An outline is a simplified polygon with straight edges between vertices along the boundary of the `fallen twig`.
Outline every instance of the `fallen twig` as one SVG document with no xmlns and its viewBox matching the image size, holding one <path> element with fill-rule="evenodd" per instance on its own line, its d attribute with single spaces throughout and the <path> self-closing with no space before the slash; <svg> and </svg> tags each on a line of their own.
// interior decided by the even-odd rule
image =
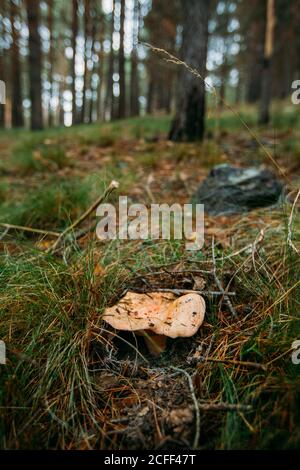
<svg viewBox="0 0 300 470">
<path fill-rule="evenodd" d="M 6 228 L 0 236 L 0 241 L 3 240 L 9 231 L 9 228 Z"/>
<path fill-rule="evenodd" d="M 194 404 L 196 421 L 195 426 L 196 427 L 193 445 L 193 449 L 196 449 L 198 445 L 200 437 L 200 410 L 199 403 L 195 395 L 195 392 L 193 384 L 192 378 L 188 373 L 186 370 L 171 366 L 171 367 L 175 372 L 184 374 L 186 377 L 188 381 L 190 390 Z"/>
<path fill-rule="evenodd" d="M 137 272 L 137 277 L 155 276 L 164 275 L 168 275 L 172 276 L 182 274 L 205 274 L 209 275 L 213 273 L 212 272 L 207 270 L 189 269 L 182 270 L 178 271 L 169 271 L 166 269 L 161 268 L 163 269 L 160 271 L 150 271 L 140 276 Z"/>
<path fill-rule="evenodd" d="M 202 403 L 200 402 L 198 406 L 201 410 L 208 411 L 251 411 L 253 406 L 249 405 L 235 404 L 225 403 L 219 402 L 221 403 Z"/>
<path fill-rule="evenodd" d="M 113 180 L 108 187 L 104 192 L 78 219 L 72 224 L 63 231 L 55 242 L 52 246 L 48 248 L 47 253 L 53 253 L 65 237 L 79 225 L 98 207 L 114 190 L 118 188 L 119 183 Z"/>
<path fill-rule="evenodd" d="M 47 230 L 42 230 L 40 229 L 23 226 L 10 224 L 4 223 L 0 223 L 0 226 L 7 229 L 8 230 L 12 229 L 26 232 L 35 233 L 49 236 L 60 237 L 61 233 Z"/>
<path fill-rule="evenodd" d="M 127 288 L 125 292 L 132 291 L 132 292 L 145 293 L 157 292 L 168 293 L 173 293 L 176 295 L 182 295 L 194 293 L 201 295 L 208 296 L 224 296 L 224 291 L 204 291 L 196 290 L 182 289 L 162 288 L 150 287 L 152 288 L 147 290 L 144 288 L 137 288 L 133 287 L 131 288 Z M 229 292 L 225 294 L 230 296 L 234 296 L 237 294 L 234 292 Z"/>
<path fill-rule="evenodd" d="M 252 249 L 253 245 L 252 243 L 251 243 L 239 250 L 231 254 L 220 258 L 216 258 L 216 261 L 222 261 L 230 259 L 243 253 Z"/>
<path fill-rule="evenodd" d="M 224 298 L 224 300 L 226 303 L 231 313 L 234 318 L 237 318 L 238 316 L 229 298 L 228 294 L 224 289 L 221 282 L 218 277 L 217 275 L 217 271 L 215 253 L 214 236 L 212 239 L 212 249 L 213 273 L 214 278 L 217 285 L 217 286 L 223 294 Z"/>
<path fill-rule="evenodd" d="M 288 231 L 287 242 L 290 247 L 298 254 L 300 254 L 298 250 L 294 244 L 292 240 L 292 226 L 294 211 L 298 200 L 300 195 L 300 190 L 299 190 L 294 201 L 289 219 L 288 224 Z"/>
<path fill-rule="evenodd" d="M 205 361 L 210 362 L 221 363 L 230 364 L 238 366 L 251 367 L 259 369 L 266 371 L 267 370 L 267 366 L 266 364 L 262 364 L 249 361 L 241 361 L 226 359 L 220 359 L 207 357 L 206 356 Z"/>
</svg>

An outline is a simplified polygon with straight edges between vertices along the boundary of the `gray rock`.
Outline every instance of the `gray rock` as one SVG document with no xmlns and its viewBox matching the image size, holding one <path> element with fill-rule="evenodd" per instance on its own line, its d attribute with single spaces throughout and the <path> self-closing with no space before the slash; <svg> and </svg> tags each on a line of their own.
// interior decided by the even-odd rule
<svg viewBox="0 0 300 470">
<path fill-rule="evenodd" d="M 205 212 L 212 215 L 231 214 L 237 214 L 246 212 L 259 207 L 264 207 L 276 204 L 281 196 L 283 190 L 283 186 L 270 171 L 259 168 L 240 168 L 225 164 L 216 166 L 212 169 L 209 175 L 199 188 L 194 197 L 192 202 L 205 205 Z"/>
</svg>

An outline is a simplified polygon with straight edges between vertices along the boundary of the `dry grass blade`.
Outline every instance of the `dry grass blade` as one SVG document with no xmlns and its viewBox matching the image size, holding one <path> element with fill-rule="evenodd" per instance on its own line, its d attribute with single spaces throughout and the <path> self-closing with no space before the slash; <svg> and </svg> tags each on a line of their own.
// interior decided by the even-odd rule
<svg viewBox="0 0 300 470">
<path fill-rule="evenodd" d="M 294 213 L 296 206 L 297 203 L 300 196 L 300 190 L 299 190 L 294 201 L 290 215 L 288 222 L 288 233 L 287 242 L 290 247 L 298 254 L 300 254 L 299 251 L 294 244 L 292 240 L 292 226 Z"/>
</svg>

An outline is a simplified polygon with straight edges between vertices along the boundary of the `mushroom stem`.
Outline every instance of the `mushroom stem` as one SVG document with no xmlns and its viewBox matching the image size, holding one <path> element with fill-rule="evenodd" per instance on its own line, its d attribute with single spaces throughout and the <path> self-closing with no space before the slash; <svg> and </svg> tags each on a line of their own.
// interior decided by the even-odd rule
<svg viewBox="0 0 300 470">
<path fill-rule="evenodd" d="M 166 336 L 162 335 L 154 334 L 150 334 L 144 330 L 143 333 L 145 343 L 150 353 L 155 356 L 159 356 L 166 348 Z"/>
</svg>

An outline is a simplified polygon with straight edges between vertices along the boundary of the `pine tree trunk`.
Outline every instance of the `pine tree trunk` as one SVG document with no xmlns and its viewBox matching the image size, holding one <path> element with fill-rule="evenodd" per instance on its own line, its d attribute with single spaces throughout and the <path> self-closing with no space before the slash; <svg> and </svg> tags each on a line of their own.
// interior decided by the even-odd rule
<svg viewBox="0 0 300 470">
<path fill-rule="evenodd" d="M 261 88 L 263 69 L 264 46 L 263 35 L 264 35 L 262 21 L 255 18 L 251 23 L 249 32 L 247 35 L 247 60 L 246 64 L 247 68 L 246 93 L 246 101 L 250 103 L 255 103 L 259 101 L 261 93 Z M 259 7 L 263 14 L 265 14 L 261 5 Z"/>
<path fill-rule="evenodd" d="M 84 66 L 83 87 L 83 91 L 82 106 L 81 111 L 80 122 L 83 123 L 85 122 L 86 106 L 86 92 L 88 76 L 87 62 L 88 62 L 87 52 L 87 48 L 89 32 L 89 26 L 90 14 L 89 10 L 90 6 L 90 0 L 85 0 L 84 3 L 85 8 L 84 21 L 84 34 L 85 38 L 84 49 Z"/>
<path fill-rule="evenodd" d="M 140 11 L 139 6 L 139 1 L 135 0 L 134 7 L 133 30 L 133 48 L 131 56 L 131 69 L 130 92 L 130 115 L 133 117 L 138 116 L 140 112 L 139 105 L 139 87 L 138 64 L 138 51 L 137 51 L 139 36 L 139 15 Z"/>
<path fill-rule="evenodd" d="M 241 103 L 242 95 L 242 83 L 241 72 L 239 69 L 239 75 L 238 82 L 236 86 L 235 92 L 235 96 L 234 101 L 236 105 L 239 105 Z"/>
<path fill-rule="evenodd" d="M 72 63 L 72 90 L 71 88 L 72 96 L 72 123 L 75 124 L 77 123 L 77 118 L 76 95 L 76 50 L 77 42 L 76 42 L 78 34 L 78 0 L 73 0 L 72 3 L 73 6 L 72 11 L 72 48 L 73 52 Z"/>
<path fill-rule="evenodd" d="M 265 53 L 264 57 L 262 85 L 261 96 L 259 124 L 268 124 L 270 121 L 270 109 L 272 94 L 272 59 L 274 47 L 274 39 L 275 17 L 275 4 L 274 0 L 267 0 L 267 14 L 266 23 L 265 46 Z"/>
<path fill-rule="evenodd" d="M 91 57 L 93 58 L 94 54 L 96 54 L 95 47 L 97 27 L 98 27 L 98 20 L 96 12 L 96 4 L 95 0 L 91 0 L 90 22 L 91 22 L 90 28 L 91 40 Z M 89 82 L 90 96 L 88 114 L 88 122 L 91 123 L 93 122 L 94 106 L 94 98 L 95 90 L 93 86 L 93 75 L 96 71 L 95 62 L 92 58 L 93 64 L 92 69 L 89 75 Z"/>
<path fill-rule="evenodd" d="M 6 79 L 5 72 L 4 55 L 2 47 L 2 44 L 0 44 L 0 80 L 1 80 L 5 83 Z M 0 128 L 4 128 L 5 126 L 5 118 L 4 105 L 0 103 Z M 6 13 L 5 10 L 5 6 L 6 5 L 1 2 L 0 3 L 0 13 L 4 18 Z M 3 23 L 4 22 L 0 22 L 0 34 L 4 36 L 5 29 Z"/>
<path fill-rule="evenodd" d="M 4 69 L 4 62 L 3 57 L 2 50 L 0 50 L 0 80 L 2 80 L 5 84 Z M 4 105 L 0 103 L 0 128 L 4 128 L 5 126 L 5 120 Z"/>
<path fill-rule="evenodd" d="M 58 121 L 60 126 L 64 126 L 64 120 L 65 116 L 64 111 L 64 100 L 63 96 L 65 89 L 65 87 L 64 80 L 62 80 L 59 85 L 59 110 Z"/>
<path fill-rule="evenodd" d="M 115 0 L 113 0 L 113 6 L 111 22 L 110 39 L 110 49 L 109 62 L 107 74 L 107 84 L 105 100 L 104 111 L 105 119 L 111 119 L 113 112 L 113 83 L 114 63 L 115 59 L 114 55 L 113 44 L 114 22 L 115 16 Z"/>
<path fill-rule="evenodd" d="M 48 78 L 50 86 L 50 92 L 48 111 L 48 123 L 49 127 L 53 126 L 54 119 L 52 110 L 53 88 L 53 80 L 54 58 L 54 48 L 53 25 L 53 0 L 48 0 L 48 19 L 49 41 L 50 43 L 48 59 L 49 63 L 49 76 Z"/>
<path fill-rule="evenodd" d="M 100 48 L 98 56 L 99 67 L 98 68 L 99 76 L 99 80 L 97 96 L 97 121 L 101 121 L 105 119 L 104 105 L 103 101 L 104 85 L 104 63 L 105 57 L 104 46 L 105 32 L 104 25 L 105 25 L 104 21 L 104 17 L 105 16 L 101 15 L 100 24 Z"/>
<path fill-rule="evenodd" d="M 125 22 L 125 0 L 120 0 L 121 6 L 121 14 L 120 23 L 121 21 L 120 30 L 120 38 L 119 61 L 119 78 L 120 94 L 119 98 L 118 117 L 121 119 L 125 117 L 126 113 L 126 93 L 125 70 L 125 63 L 124 44 Z"/>
<path fill-rule="evenodd" d="M 183 27 L 183 41 L 182 48 L 183 60 L 190 66 L 196 69 L 200 74 L 202 79 L 195 76 L 184 67 L 181 68 L 178 84 L 176 100 L 176 115 L 170 133 L 170 139 L 176 141 L 181 141 L 185 140 L 190 141 L 202 140 L 204 135 L 205 107 L 205 85 L 203 81 L 206 73 L 207 48 L 208 44 L 208 25 L 210 4 L 210 0 L 181 0 L 184 14 Z"/>
<path fill-rule="evenodd" d="M 228 68 L 227 51 L 226 51 L 223 56 L 223 62 L 221 66 L 220 72 L 220 76 L 221 82 L 219 96 L 219 107 L 221 111 L 223 109 L 226 98 L 226 90 L 227 82 Z"/>
<path fill-rule="evenodd" d="M 133 50 L 131 60 L 131 69 L 130 96 L 130 113 L 131 117 L 134 117 L 139 116 L 140 112 L 139 105 L 139 88 L 138 67 L 138 63 L 137 52 Z"/>
<path fill-rule="evenodd" d="M 29 73 L 30 89 L 31 111 L 31 130 L 38 130 L 43 128 L 42 105 L 42 81 L 41 77 L 42 67 L 42 62 L 41 41 L 38 28 L 39 28 L 39 1 L 33 0 L 26 0 L 29 34 Z"/>
<path fill-rule="evenodd" d="M 18 8 L 16 4 L 11 1 L 10 4 L 10 18 L 12 33 L 12 37 L 11 68 L 11 75 L 12 97 L 12 127 L 22 127 L 24 124 L 23 113 L 22 98 L 21 75 L 21 67 L 19 49 L 19 34 L 15 26 L 15 22 L 17 18 L 18 12 Z"/>
<path fill-rule="evenodd" d="M 148 73 L 150 77 L 149 80 L 148 88 L 147 93 L 147 114 L 151 114 L 153 113 L 154 103 L 155 80 L 153 76 L 152 67 L 151 68 L 152 62 L 150 62 L 150 64 L 148 68 Z"/>
</svg>

